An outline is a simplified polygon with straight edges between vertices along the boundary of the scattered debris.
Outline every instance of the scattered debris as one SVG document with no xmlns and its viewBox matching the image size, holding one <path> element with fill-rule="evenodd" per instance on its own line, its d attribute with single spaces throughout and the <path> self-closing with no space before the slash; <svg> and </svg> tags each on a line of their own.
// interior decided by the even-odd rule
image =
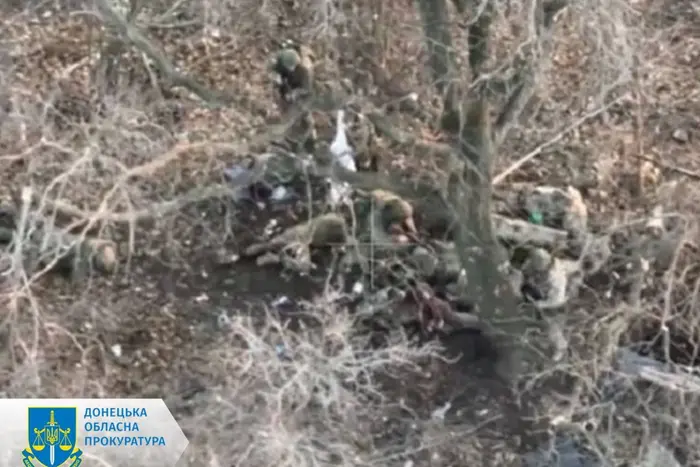
<svg viewBox="0 0 700 467">
<path fill-rule="evenodd" d="M 363 296 L 362 295 L 364 291 L 364 286 L 361 281 L 356 281 L 352 288 L 352 294 L 357 297 Z"/>
<path fill-rule="evenodd" d="M 327 182 L 326 203 L 322 208 L 340 212 L 326 213 L 281 231 L 275 219 L 264 230 L 261 240 L 244 250 L 243 257 L 255 257 L 259 266 L 274 264 L 307 275 L 315 266 L 311 260 L 311 251 L 323 247 L 346 247 L 333 249 L 342 255 L 342 271 L 347 273 L 360 263 L 360 279 L 353 277 L 351 290 L 344 289 L 343 298 L 351 301 L 359 318 L 388 329 L 416 324 L 427 335 L 444 334 L 465 329 L 485 329 L 488 323 L 483 322 L 465 297 L 467 278 L 455 243 L 425 237 L 425 231 L 419 231 L 415 222 L 416 217 L 425 225 L 425 215 L 416 216 L 415 209 L 428 210 L 434 207 L 405 199 L 396 192 L 384 189 L 353 190 L 353 185 L 333 179 L 333 171 L 325 172 L 325 166 L 357 172 L 356 149 L 349 144 L 344 110 L 336 110 L 335 136 L 316 166 L 296 158 L 272 157 L 267 160 L 266 173 L 280 174 L 280 170 L 270 168 L 271 162 L 285 165 L 282 171 L 296 170 L 306 176 L 312 174 Z M 578 295 L 583 280 L 601 271 L 609 263 L 617 244 L 612 245 L 610 232 L 595 233 L 590 230 L 588 208 L 580 191 L 572 186 L 562 187 L 524 183 L 510 186 L 504 198 L 505 208 L 491 214 L 494 234 L 502 243 L 504 250 L 520 255 L 500 265 L 516 295 L 529 301 L 540 310 L 558 309 L 567 305 Z M 568 357 L 569 345 L 559 316 L 547 317 L 547 334 L 555 362 L 564 361 Z M 599 464 L 566 438 L 555 441 L 570 465 L 594 466 Z M 280 202 L 294 196 L 287 183 L 291 178 L 288 172 L 283 179 L 266 175 L 263 179 L 270 188 L 270 201 Z M 644 239 L 665 237 L 664 213 L 659 207 L 652 213 Z M 640 184 L 645 191 L 658 185 L 660 172 L 654 164 L 640 164 Z M 300 56 L 297 49 L 277 58 L 289 71 L 298 65 Z M 443 419 L 450 408 L 449 403 L 433 412 L 433 418 Z M 287 297 L 279 297 L 271 303 L 275 309 L 285 305 L 290 301 Z M 280 359 L 288 353 L 283 345 L 277 345 L 276 352 Z M 352 208 L 352 225 L 348 214 L 345 207 Z M 647 270 L 653 262 L 644 256 Z M 550 465 L 550 458 L 541 465 Z"/>
<path fill-rule="evenodd" d="M 224 177 L 232 188 L 232 199 L 237 202 L 257 202 L 268 201 L 274 203 L 281 203 L 299 199 L 298 195 L 289 185 L 304 169 L 308 164 L 307 160 L 288 154 L 265 153 L 249 158 L 246 163 L 240 163 L 224 169 Z"/>
<path fill-rule="evenodd" d="M 236 164 L 223 170 L 224 179 L 228 182 L 232 189 L 231 197 L 235 202 L 256 201 L 269 198 L 274 186 L 264 180 L 267 161 L 274 155 L 267 153 L 254 157 L 249 157 L 246 163 Z"/>
<path fill-rule="evenodd" d="M 363 220 L 361 215 L 358 235 L 369 233 L 370 249 L 362 252 L 374 266 L 368 269 L 372 280 L 363 275 L 359 280 L 351 279 L 351 296 L 359 302 L 359 313 L 401 324 L 418 319 L 427 331 L 442 331 L 480 325 L 478 316 L 462 310 L 466 278 L 460 257 L 472 253 L 458 250 L 456 244 L 430 238 L 416 227 L 414 211 L 419 203 L 404 199 L 398 194 L 383 189 L 368 192 L 371 208 Z M 520 248 L 527 259 L 522 265 L 519 261 L 504 262 L 502 272 L 511 279 L 514 291 L 520 291 L 540 309 L 557 308 L 568 304 L 576 295 L 583 277 L 601 269 L 613 254 L 608 236 L 596 234 L 590 231 L 587 207 L 580 192 L 572 187 L 537 186 L 530 184 L 517 201 L 517 209 L 492 214 L 495 234 L 509 249 Z M 278 219 L 273 219 L 251 246 L 244 251 L 244 256 L 253 257 L 259 266 L 275 264 L 293 268 L 303 274 L 313 267 L 311 260 L 311 247 L 342 246 L 355 239 L 356 232 L 348 232 L 348 222 L 344 208 L 354 202 L 351 185 L 330 180 L 327 198 L 332 209 L 341 208 L 343 214 L 325 214 L 283 230 Z M 308 160 L 274 153 L 271 158 L 261 157 L 224 169 L 224 176 L 231 185 L 233 198 L 237 201 L 265 199 L 268 205 L 296 200 L 301 192 L 294 189 L 288 174 L 296 175 L 295 170 L 302 165 L 304 175 L 312 170 Z M 31 250 L 37 244 L 39 253 L 27 252 L 27 257 L 40 263 L 66 257 L 69 268 L 82 270 L 82 252 L 86 250 L 87 261 L 107 271 L 113 270 L 117 261 L 116 246 L 93 239 L 84 239 L 56 233 L 53 225 L 43 220 L 32 224 L 32 232 L 19 238 L 14 226 L 5 233 L 0 229 L 0 237 L 6 236 L 10 247 L 28 239 Z M 284 102 L 291 104 L 309 91 L 313 80 L 313 54 L 307 47 L 286 40 L 270 67 L 277 74 L 279 94 Z M 700 392 L 700 376 L 693 368 L 661 363 L 622 349 L 617 361 L 621 373 L 678 391 Z M 646 225 L 647 232 L 625 240 L 628 247 L 639 239 L 639 265 L 643 272 L 659 268 L 659 263 L 668 264 L 681 243 L 665 222 L 663 210 L 657 207 Z M 557 465 L 588 467 L 609 464 L 586 453 L 575 438 L 557 435 L 525 464 L 534 466 Z M 345 111 L 338 109 L 336 117 L 336 136 L 328 148 L 335 164 L 355 173 L 360 163 L 358 157 L 366 143 L 359 143 L 348 131 Z M 387 454 L 408 467 L 438 459 L 439 454 L 430 450 L 431 433 L 416 433 L 404 438 L 403 452 Z M 655 440 L 651 446 L 644 446 L 638 464 L 647 467 L 662 465 L 673 467 L 680 465 L 672 453 Z M 567 358 L 568 344 L 558 317 L 548 322 L 548 336 L 554 349 L 553 361 L 558 362 Z M 339 367 L 359 364 L 364 366 L 351 368 L 355 376 L 339 386 L 329 379 L 330 390 L 349 392 L 365 382 L 363 370 L 367 367 L 361 359 L 349 360 L 335 360 Z M 245 122 L 253 128 L 241 143 L 252 143 L 253 132 L 258 132 L 257 116 L 246 122 L 236 114 L 213 114 L 233 130 Z M 658 186 L 660 175 L 659 167 L 647 161 L 640 165 L 640 184 L 644 190 Z M 275 344 L 266 349 L 268 359 L 289 359 L 293 349 L 295 358 L 299 359 L 299 350 L 288 342 Z M 569 138 L 568 129 L 545 144 L 565 146 L 576 141 L 582 143 L 591 135 L 586 127 Z M 374 102 L 386 101 L 385 96 L 375 95 L 375 84 L 390 88 L 401 87 L 401 83 L 381 83 L 377 72 L 368 84 L 367 89 Z M 371 451 L 372 445 L 356 439 L 360 454 L 347 462 L 378 461 Z M 677 143 L 687 145 L 695 136 L 691 130 L 672 128 L 670 132 Z M 453 405 L 448 402 L 432 411 L 432 419 L 444 420 Z M 621 126 L 612 130 L 615 141 L 627 133 L 634 141 L 634 127 Z M 270 302 L 272 307 L 298 306 L 285 295 Z M 668 122 L 665 114 L 656 115 L 640 112 L 639 119 L 660 120 L 664 128 Z M 226 312 L 221 312 L 216 320 L 220 328 L 229 328 L 232 320 Z M 437 394 L 437 385 L 424 385 L 416 381 L 416 389 L 425 389 L 426 394 Z M 341 445 L 328 459 L 328 463 L 345 455 Z M 117 357 L 122 357 L 122 347 L 118 343 L 108 348 Z M 239 262 L 239 256 L 226 254 L 222 264 Z M 417 102 L 418 94 L 411 91 L 404 99 Z M 626 110 L 623 106 L 605 117 L 604 121 Z M 427 93 L 423 107 L 432 107 L 432 96 Z M 193 111 L 193 121 L 204 122 L 199 111 Z M 390 252 L 384 257 L 374 256 L 376 248 Z M 180 338 L 180 333 L 165 332 L 166 339 Z M 543 107 L 542 118 L 549 120 L 553 113 Z M 195 298 L 199 302 L 207 302 L 210 298 L 204 293 Z M 387 423 L 387 434 L 394 434 L 397 428 Z M 222 32 L 217 29 L 211 31 L 213 38 L 220 38 Z M 658 141 L 640 141 L 638 147 L 647 146 Z M 291 370 L 299 370 L 306 362 L 298 362 Z M 578 241 L 578 249 L 571 247 L 571 237 Z M 526 440 L 515 439 L 513 444 L 527 445 Z M 614 188 L 606 187 L 612 196 L 619 195 Z M 416 450 L 417 460 L 405 460 Z M 290 10 L 297 10 L 296 1 L 290 2 Z M 404 145 L 415 150 L 415 140 Z M 604 140 L 612 148 L 613 137 Z M 443 436 L 436 440 L 443 444 L 448 440 Z M 202 242 L 198 247 L 205 248 L 211 244 Z M 266 118 L 270 110 L 262 105 Z M 403 124 L 408 116 L 405 112 L 401 117 Z M 41 233 L 35 233 L 37 225 L 41 225 Z M 689 294 L 679 286 L 679 294 Z M 350 78 L 344 77 L 343 84 L 350 83 Z M 412 396 L 414 388 L 409 387 L 408 395 Z M 372 405 L 375 401 L 371 397 L 366 399 Z M 231 41 L 220 39 L 225 46 Z M 271 434 L 272 442 L 280 441 Z M 240 91 L 247 94 L 247 85 Z M 418 135 L 420 128 L 411 128 Z M 281 381 L 292 385 L 295 381 Z M 542 152 L 543 145 L 535 151 Z M 407 356 L 404 350 L 399 356 Z M 481 417 L 488 412 L 484 408 Z M 296 405 L 290 396 L 291 405 Z M 398 89 L 405 95 L 405 89 Z"/>
<path fill-rule="evenodd" d="M 652 190 L 659 186 L 661 172 L 657 165 L 648 160 L 643 160 L 640 165 L 639 170 L 639 178 L 640 192 L 644 193 Z"/>
<path fill-rule="evenodd" d="M 524 281 L 523 286 L 523 295 L 531 300 L 538 308 L 545 309 L 560 307 L 568 301 L 570 287 L 569 283 L 571 274 L 579 272 L 578 265 L 573 261 L 569 261 L 554 257 L 547 251 L 541 248 L 533 248 L 522 268 Z"/>
<path fill-rule="evenodd" d="M 282 360 L 291 360 L 291 357 L 285 345 L 283 344 L 277 344 L 275 347 L 275 352 L 278 358 Z"/>
<path fill-rule="evenodd" d="M 452 406 L 451 402 L 448 401 L 448 402 L 434 410 L 431 414 L 431 418 L 434 420 L 444 420 L 445 417 L 447 413 L 451 408 Z"/>
<path fill-rule="evenodd" d="M 291 200 L 296 198 L 296 194 L 289 189 L 283 186 L 278 186 L 273 189 L 271 194 L 270 199 L 275 202 L 282 202 Z"/>
<path fill-rule="evenodd" d="M 586 451 L 575 441 L 571 437 L 561 434 L 557 434 L 550 442 L 536 450 L 525 455 L 523 460 L 526 467 L 601 467 L 608 464 L 594 454 Z"/>
<path fill-rule="evenodd" d="M 353 191 L 351 186 L 346 182 L 337 182 L 329 178 L 328 204 L 333 208 L 336 208 L 341 205 L 350 205 L 352 202 L 351 198 Z"/>
<path fill-rule="evenodd" d="M 267 238 L 268 238 L 274 234 L 277 230 L 278 226 L 278 220 L 274 218 L 272 218 L 265 227 L 263 232 L 263 236 Z"/>
<path fill-rule="evenodd" d="M 662 206 L 655 206 L 652 211 L 651 215 L 645 226 L 648 231 L 654 235 L 660 236 L 664 232 L 666 231 L 663 214 L 663 210 Z"/>
<path fill-rule="evenodd" d="M 672 136 L 675 141 L 682 144 L 688 143 L 690 140 L 690 135 L 688 131 L 680 128 L 673 131 Z"/>
<path fill-rule="evenodd" d="M 217 325 L 221 330 L 225 330 L 230 328 L 231 324 L 231 320 L 226 311 L 221 311 L 217 317 Z"/>
<path fill-rule="evenodd" d="M 121 358 L 123 354 L 122 350 L 122 346 L 119 344 L 115 344 L 110 347 L 110 349 L 111 353 L 117 358 Z"/>
<path fill-rule="evenodd" d="M 566 355 L 569 344 L 567 339 L 564 334 L 562 323 L 563 319 L 559 315 L 551 318 L 546 319 L 547 329 L 547 334 L 553 351 L 552 360 L 556 362 L 562 361 Z"/>
<path fill-rule="evenodd" d="M 356 172 L 357 170 L 354 151 L 348 141 L 344 119 L 344 110 L 338 110 L 336 120 L 336 134 L 329 148 L 334 162 L 349 171 Z"/>
<path fill-rule="evenodd" d="M 557 229 L 562 229 L 576 238 L 583 236 L 587 232 L 588 216 L 588 210 L 580 192 L 576 189 L 570 186 L 564 189 L 551 186 L 534 186 L 530 184 L 514 185 L 515 191 L 509 197 L 508 203 L 512 212 L 524 211 L 531 223 Z"/>
<path fill-rule="evenodd" d="M 217 252 L 216 257 L 216 264 L 221 266 L 235 264 L 240 259 L 240 255 L 226 251 L 225 249 L 222 249 Z"/>
<path fill-rule="evenodd" d="M 278 308 L 287 305 L 291 303 L 291 300 L 286 296 L 280 296 L 271 303 L 271 307 Z"/>
<path fill-rule="evenodd" d="M 643 459 L 639 465 L 641 467 L 681 467 L 680 463 L 672 452 L 661 444 L 658 440 L 653 440 L 647 448 Z"/>
<path fill-rule="evenodd" d="M 195 298 L 195 302 L 199 303 L 208 302 L 209 300 L 209 296 L 205 293 L 203 292 Z"/>
<path fill-rule="evenodd" d="M 541 212 L 537 210 L 533 210 L 533 211 L 529 213 L 529 215 L 528 220 L 532 223 L 538 225 L 542 225 L 544 221 L 544 220 L 543 216 Z"/>
</svg>

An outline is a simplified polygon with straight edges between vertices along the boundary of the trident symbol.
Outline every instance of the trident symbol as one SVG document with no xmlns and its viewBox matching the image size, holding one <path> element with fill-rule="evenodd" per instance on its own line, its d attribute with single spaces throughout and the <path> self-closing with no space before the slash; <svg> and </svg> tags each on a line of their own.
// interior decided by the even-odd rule
<svg viewBox="0 0 700 467">
<path fill-rule="evenodd" d="M 54 410 L 50 410 L 50 419 L 43 429 L 34 428 L 34 432 L 36 436 L 32 447 L 35 451 L 40 452 L 48 445 L 49 447 L 50 467 L 55 467 L 55 448 L 57 444 L 62 451 L 68 451 L 72 449 L 72 444 L 68 438 L 70 432 L 70 428 L 62 429 L 55 420 Z"/>
</svg>

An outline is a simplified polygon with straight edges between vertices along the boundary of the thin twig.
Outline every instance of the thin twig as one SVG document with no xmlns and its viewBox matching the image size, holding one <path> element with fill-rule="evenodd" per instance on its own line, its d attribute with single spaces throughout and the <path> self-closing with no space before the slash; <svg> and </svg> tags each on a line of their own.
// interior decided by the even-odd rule
<svg viewBox="0 0 700 467">
<path fill-rule="evenodd" d="M 700 181 L 700 173 L 696 172 L 680 167 L 668 164 L 660 161 L 654 158 L 642 155 L 636 155 L 638 159 L 650 162 L 659 167 L 663 169 L 675 172 L 689 177 Z"/>
<path fill-rule="evenodd" d="M 182 86 L 195 94 L 204 101 L 215 106 L 226 105 L 234 102 L 234 94 L 209 89 L 193 78 L 182 73 L 173 65 L 163 52 L 150 41 L 135 25 L 131 24 L 121 15 L 105 0 L 96 0 L 97 8 L 104 22 L 117 30 L 122 37 L 149 57 L 163 74 L 170 86 Z"/>
<path fill-rule="evenodd" d="M 560 141 L 567 134 L 576 129 L 589 120 L 599 115 L 621 100 L 620 96 L 607 104 L 593 111 L 582 116 L 572 123 L 560 131 L 551 139 L 539 145 L 529 153 L 519 159 L 501 173 L 493 178 L 492 184 L 497 185 L 503 181 L 522 166 L 539 155 L 547 148 Z"/>
<path fill-rule="evenodd" d="M 231 195 L 232 190 L 229 186 L 214 185 L 206 188 L 198 187 L 193 189 L 176 199 L 155 204 L 143 209 L 136 210 L 130 209 L 125 212 L 112 212 L 101 209 L 91 212 L 86 211 L 67 202 L 60 200 L 46 202 L 50 207 L 63 214 L 87 220 L 92 224 L 102 221 L 118 223 L 132 223 L 163 216 L 183 208 L 187 205 L 215 198 L 221 198 Z"/>
</svg>

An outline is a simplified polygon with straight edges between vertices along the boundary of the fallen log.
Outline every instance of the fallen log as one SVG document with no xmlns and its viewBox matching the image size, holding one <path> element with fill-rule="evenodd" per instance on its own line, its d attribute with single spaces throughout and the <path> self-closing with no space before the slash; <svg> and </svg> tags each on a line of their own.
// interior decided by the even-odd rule
<svg viewBox="0 0 700 467">
<path fill-rule="evenodd" d="M 675 364 L 665 364 L 649 357 L 642 356 L 635 352 L 621 347 L 616 353 L 616 360 L 618 371 L 625 375 L 634 379 L 641 380 L 672 390 L 688 393 L 700 393 L 700 372 L 693 367 Z"/>
<path fill-rule="evenodd" d="M 492 219 L 494 230 L 496 237 L 503 241 L 520 245 L 524 245 L 535 246 L 555 250 L 566 247 L 569 236 L 566 231 L 534 224 L 523 220 L 508 218 L 497 214 L 493 214 Z"/>
</svg>

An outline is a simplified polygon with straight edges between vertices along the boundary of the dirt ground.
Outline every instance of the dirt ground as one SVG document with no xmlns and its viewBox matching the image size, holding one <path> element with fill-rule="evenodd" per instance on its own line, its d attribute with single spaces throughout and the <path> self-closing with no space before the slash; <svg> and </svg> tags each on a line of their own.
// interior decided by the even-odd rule
<svg viewBox="0 0 700 467">
<path fill-rule="evenodd" d="M 302 278 L 233 258 L 261 232 L 272 218 L 292 225 L 291 214 L 238 205 L 224 198 L 189 204 L 178 211 L 129 226 L 106 218 L 98 224 L 100 235 L 118 242 L 123 260 L 114 276 L 94 276 L 80 285 L 50 274 L 17 287 L 7 281 L 0 286 L 6 303 L 0 335 L 0 393 L 8 397 L 164 397 L 202 450 L 210 443 L 197 432 L 184 403 L 212 389 L 229 387 L 228 366 L 217 360 L 232 339 L 220 317 L 250 316 L 263 320 L 275 299 L 285 296 L 297 302 L 323 296 L 326 277 Z M 252 140 L 265 124 L 279 117 L 265 68 L 277 35 L 310 37 L 307 17 L 280 26 L 273 11 L 251 16 L 249 29 L 228 33 L 223 25 L 204 33 L 201 26 L 148 29 L 174 64 L 212 88 L 234 90 L 237 101 L 222 109 L 207 109 L 181 90 L 161 98 L 156 92 L 138 54 L 126 55 L 120 91 L 100 113 L 94 105 L 95 88 L 89 72 L 95 65 L 97 20 L 74 10 L 42 7 L 8 15 L 0 28 L 1 103 L 8 103 L 0 119 L 0 198 L 10 199 L 26 185 L 92 213 L 124 168 L 143 164 L 180 142 Z M 648 215 L 657 204 L 689 221 L 688 241 L 696 246 L 700 169 L 700 9 L 691 1 L 642 0 L 628 3 L 637 29 L 630 32 L 629 44 L 589 41 L 573 12 L 556 27 L 552 68 L 529 117 L 514 130 L 498 158 L 495 175 L 526 154 L 542 146 L 537 155 L 502 184 L 529 180 L 552 185 L 573 185 L 583 193 L 595 226 L 602 229 Z M 394 425 L 383 428 L 391 444 L 402 438 L 404 454 L 416 449 L 415 465 L 480 465 L 519 465 L 512 445 L 539 440 L 538 423 L 531 424 L 526 434 L 511 422 L 525 410 L 535 410 L 482 375 L 475 364 L 438 365 L 424 372 L 425 381 L 390 382 L 398 402 L 387 412 Z M 127 210 L 126 197 L 137 209 L 179 197 L 192 188 L 222 182 L 222 169 L 245 155 L 228 152 L 195 151 L 146 176 L 136 176 L 108 202 L 112 212 Z M 411 8 L 389 2 L 384 13 L 389 34 L 384 66 L 402 87 L 429 96 L 426 73 L 419 68 L 425 57 L 417 16 Z M 610 109 L 559 136 L 562 122 L 575 122 L 600 105 L 603 88 L 628 80 Z M 453 407 L 446 426 L 421 425 L 420 441 L 410 440 L 408 411 L 423 420 L 449 400 Z M 590 310 L 614 309 L 616 297 L 606 295 L 605 284 L 591 284 L 591 298 L 580 307 Z M 694 332 L 686 330 L 677 340 L 677 362 L 695 364 Z M 664 303 L 658 295 L 647 298 L 648 315 L 637 328 L 641 339 Z M 683 258 L 687 278 L 676 293 L 695 296 L 691 281 L 697 246 Z M 322 68 L 319 76 L 343 74 L 343 67 L 362 75 L 348 56 Z M 647 159 L 661 172 L 652 182 L 639 184 L 640 168 Z M 447 346 L 476 355 L 481 351 L 473 341 L 455 340 Z M 98 146 L 102 157 L 78 163 L 82 151 Z M 412 154 L 384 155 L 383 165 L 410 158 Z M 663 293 L 668 280 L 659 277 L 657 290 Z M 270 3 L 282 15 L 287 3 Z M 602 82 L 589 82 L 593 67 Z M 481 430 L 478 437 L 466 436 L 476 425 Z M 89 123 L 80 122 L 82 112 L 89 112 Z M 463 31 L 456 25 L 457 46 Z M 64 112 L 59 117 L 46 103 Z"/>
</svg>

